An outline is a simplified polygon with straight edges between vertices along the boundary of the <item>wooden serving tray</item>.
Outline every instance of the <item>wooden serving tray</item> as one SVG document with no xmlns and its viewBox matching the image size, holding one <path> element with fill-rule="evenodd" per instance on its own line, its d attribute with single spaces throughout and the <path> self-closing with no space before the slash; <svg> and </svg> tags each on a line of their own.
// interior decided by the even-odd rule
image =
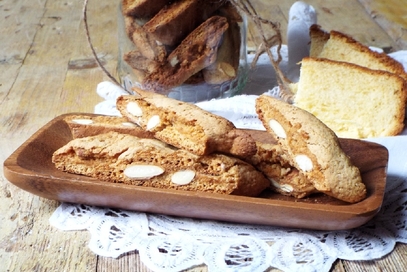
<svg viewBox="0 0 407 272">
<path fill-rule="evenodd" d="M 380 209 L 383 200 L 386 180 L 386 171 L 388 160 L 388 152 L 386 148 L 378 144 L 355 139 L 340 139 L 343 148 L 353 162 L 360 170 L 368 192 L 367 198 L 357 204 L 349 204 L 321 194 L 315 195 L 301 200 L 280 195 L 270 191 L 265 191 L 260 197 L 247 197 L 198 192 L 191 192 L 150 188 L 104 182 L 93 178 L 62 172 L 56 169 L 51 161 L 53 152 L 64 145 L 73 138 L 68 126 L 64 119 L 68 114 L 55 118 L 39 130 L 17 149 L 4 163 L 4 175 L 10 182 L 24 190 L 42 197 L 63 202 L 67 202 L 109 207 L 186 217 L 207 219 L 243 223 L 260 224 L 299 228 L 327 230 L 340 230 L 358 227 L 371 219 Z M 268 141 L 272 138 L 265 132 L 252 130 L 252 136 L 263 141 Z"/>
</svg>

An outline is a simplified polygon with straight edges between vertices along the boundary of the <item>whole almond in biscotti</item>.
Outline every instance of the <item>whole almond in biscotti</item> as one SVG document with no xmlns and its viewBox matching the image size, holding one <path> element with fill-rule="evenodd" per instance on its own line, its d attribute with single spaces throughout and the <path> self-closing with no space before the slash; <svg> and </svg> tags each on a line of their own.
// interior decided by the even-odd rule
<svg viewBox="0 0 407 272">
<path fill-rule="evenodd" d="M 141 96 L 122 96 L 117 99 L 117 108 L 123 116 L 136 123 L 146 130 L 152 132 L 156 138 L 174 146 L 187 150 L 198 155 L 202 155 L 217 152 L 234 155 L 240 157 L 250 156 L 256 153 L 256 146 L 255 142 L 249 134 L 243 131 L 236 129 L 233 123 L 224 118 L 203 110 L 195 105 L 169 98 L 152 92 L 144 91 L 134 88 L 134 91 Z"/>
<path fill-rule="evenodd" d="M 312 182 L 307 179 L 302 173 L 295 168 L 294 164 L 288 154 L 284 152 L 281 146 L 277 144 L 267 143 L 261 142 L 256 140 L 257 150 L 255 155 L 246 157 L 244 160 L 252 165 L 266 176 L 270 180 L 271 184 L 270 188 L 275 191 L 283 195 L 290 196 L 297 198 L 303 198 L 313 193 L 317 192 Z"/>
<path fill-rule="evenodd" d="M 189 78 L 204 68 L 215 62 L 217 55 L 218 47 L 222 39 L 224 33 L 228 27 L 227 19 L 225 17 L 217 16 L 213 16 L 203 23 L 187 36 L 175 50 L 171 52 L 167 59 L 166 63 L 153 73 L 148 76 L 143 84 L 142 84 L 145 89 L 155 90 L 161 92 L 182 84 Z"/>
<path fill-rule="evenodd" d="M 155 139 L 142 139 L 131 135 L 111 132 L 89 137 L 74 139 L 53 153 L 52 161 L 58 169 L 71 173 L 84 175 L 96 178 L 103 181 L 156 188 L 189 191 L 198 191 L 225 194 L 256 196 L 269 186 L 269 181 L 251 165 L 239 159 L 220 154 L 213 154 L 205 156 L 197 156 L 187 151 L 169 146 Z"/>
<path fill-rule="evenodd" d="M 313 184 L 317 190 L 341 200 L 352 203 L 360 201 L 366 197 L 366 188 L 362 181 L 359 169 L 353 165 L 349 158 L 342 149 L 335 133 L 313 115 L 306 111 L 277 99 L 266 95 L 261 95 L 256 101 L 256 110 L 258 115 L 266 129 L 270 133 L 276 138 L 283 149 L 292 159 L 296 168 L 308 178 Z"/>
<path fill-rule="evenodd" d="M 179 1 L 174 1 L 169 5 L 162 9 L 149 21 L 142 27 L 153 36 L 155 40 L 171 48 L 173 48 L 179 44 L 197 27 L 210 17 L 216 9 L 217 10 L 225 1 L 223 0 L 177 0 Z"/>
</svg>

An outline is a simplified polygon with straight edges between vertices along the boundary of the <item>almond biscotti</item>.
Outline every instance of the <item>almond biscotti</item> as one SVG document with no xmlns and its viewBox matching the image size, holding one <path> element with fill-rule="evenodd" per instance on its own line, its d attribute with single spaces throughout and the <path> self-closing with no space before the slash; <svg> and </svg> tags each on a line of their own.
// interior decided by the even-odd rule
<svg viewBox="0 0 407 272">
<path fill-rule="evenodd" d="M 106 133 L 112 131 L 128 134 L 142 138 L 153 138 L 153 133 L 150 132 L 143 129 L 139 126 L 134 123 L 130 122 L 125 118 L 116 116 L 94 115 L 69 115 L 63 119 L 70 128 L 73 138 L 80 138 L 90 136 L 94 136 L 100 134 Z"/>
<path fill-rule="evenodd" d="M 157 13 L 169 3 L 172 2 L 169 0 L 122 0 L 122 9 L 123 13 L 127 16 L 133 16 L 143 18 L 149 18 Z"/>
<path fill-rule="evenodd" d="M 230 154 L 239 157 L 253 156 L 256 152 L 256 144 L 252 137 L 247 133 L 241 130 L 236 129 L 232 122 L 226 119 L 203 110 L 195 105 L 169 98 L 162 95 L 134 88 L 135 92 L 142 96 L 122 96 L 117 99 L 117 108 L 124 117 L 140 126 L 147 131 L 152 132 L 156 138 L 164 142 L 183 149 L 198 155 L 203 155 L 215 152 Z"/>
<path fill-rule="evenodd" d="M 317 192 L 317 191 L 312 182 L 305 177 L 293 164 L 291 158 L 283 150 L 281 146 L 277 144 L 267 143 L 256 141 L 257 149 L 256 155 L 245 158 L 245 161 L 251 164 L 268 178 L 271 183 L 270 189 L 280 194 L 297 198 L 303 198 Z"/>
<path fill-rule="evenodd" d="M 179 1 L 174 1 L 160 10 L 157 14 L 143 26 L 146 32 L 150 33 L 154 39 L 160 43 L 170 47 L 174 47 L 177 45 L 197 27 L 209 18 L 218 8 L 224 4 L 225 0 L 177 0 Z"/>
<path fill-rule="evenodd" d="M 193 75 L 212 64 L 216 61 L 218 48 L 222 40 L 223 35 L 229 26 L 226 18 L 221 16 L 212 16 L 192 31 L 168 56 L 166 61 L 159 69 L 148 75 L 143 83 L 143 88 L 163 92 L 167 89 L 180 85 Z"/>
<path fill-rule="evenodd" d="M 295 166 L 307 179 L 311 181 L 317 190 L 326 194 L 347 202 L 354 203 L 360 201 L 366 197 L 366 188 L 362 181 L 359 169 L 354 166 L 342 149 L 335 133 L 313 115 L 306 111 L 289 104 L 266 95 L 261 95 L 256 101 L 256 110 L 258 115 L 266 129 L 270 133 L 277 139 L 279 144 L 292 160 Z"/>
<path fill-rule="evenodd" d="M 232 80 L 237 77 L 240 57 L 241 37 L 240 28 L 238 24 L 242 19 L 239 15 L 234 6 L 229 3 L 220 8 L 217 13 L 221 16 L 227 18 L 229 27 L 228 28 L 223 35 L 223 39 L 218 49 L 216 61 L 212 64 L 202 70 L 205 82 L 209 84 L 220 84 Z M 234 17 L 233 14 L 237 14 Z"/>
<path fill-rule="evenodd" d="M 155 139 L 143 139 L 127 134 L 122 134 L 115 132 L 110 132 L 105 134 L 75 139 L 53 153 L 52 161 L 57 168 L 66 172 L 94 177 L 103 181 L 158 188 L 191 191 L 199 191 L 223 194 L 228 194 L 250 196 L 256 196 L 270 185 L 269 181 L 251 165 L 235 158 L 220 154 L 214 154 L 203 156 L 198 156 L 184 150 L 172 147 Z"/>
</svg>

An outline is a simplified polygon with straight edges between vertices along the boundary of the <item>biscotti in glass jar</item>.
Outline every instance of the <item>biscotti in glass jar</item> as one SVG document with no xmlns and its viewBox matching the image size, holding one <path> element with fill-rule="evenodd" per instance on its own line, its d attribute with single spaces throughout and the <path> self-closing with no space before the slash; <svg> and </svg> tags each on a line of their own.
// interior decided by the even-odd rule
<svg viewBox="0 0 407 272">
<path fill-rule="evenodd" d="M 232 96 L 239 93 L 246 83 L 247 73 L 246 44 L 246 24 L 245 17 L 239 13 L 233 4 L 226 0 L 122 0 L 119 10 L 119 58 L 118 73 L 122 84 L 129 92 L 134 86 L 147 90 L 163 94 L 176 99 L 188 102 L 196 102 Z"/>
</svg>

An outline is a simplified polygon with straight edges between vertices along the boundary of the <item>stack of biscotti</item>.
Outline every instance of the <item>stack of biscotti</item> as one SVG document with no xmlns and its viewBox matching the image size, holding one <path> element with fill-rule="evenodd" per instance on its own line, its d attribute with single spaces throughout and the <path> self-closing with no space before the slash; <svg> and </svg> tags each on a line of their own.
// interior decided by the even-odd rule
<svg viewBox="0 0 407 272">
<path fill-rule="evenodd" d="M 139 90 L 143 97 L 125 96 L 119 98 L 117 104 L 124 117 L 88 116 L 77 115 L 64 119 L 71 129 L 74 139 L 53 153 L 52 160 L 56 167 L 62 171 L 94 177 L 103 181 L 159 188 L 192 191 L 198 191 L 249 196 L 256 196 L 270 186 L 270 181 L 252 165 L 240 158 L 256 154 L 256 145 L 250 134 L 236 129 L 232 123 L 223 118 L 204 111 L 196 106 L 168 98 L 164 96 Z"/>
<path fill-rule="evenodd" d="M 295 93 L 294 101 L 295 105 L 312 113 L 332 129 L 338 136 L 348 138 L 367 138 L 398 135 L 404 127 L 405 109 L 407 97 L 407 76 L 402 65 L 384 53 L 377 53 L 348 36 L 337 31 L 325 32 L 319 26 L 313 25 L 310 30 L 311 42 L 310 57 L 303 59 L 301 63 L 300 79 L 293 89 Z"/>
<path fill-rule="evenodd" d="M 251 165 L 233 157 L 218 153 L 199 156 L 185 150 L 175 148 L 156 139 L 141 138 L 128 134 L 113 132 L 75 139 L 56 151 L 53 156 L 53 162 L 58 169 L 76 174 L 85 175 L 109 182 L 166 189 L 172 189 L 188 191 L 198 191 L 249 196 L 256 196 L 269 186 L 269 181 Z"/>
<path fill-rule="evenodd" d="M 194 84 L 221 84 L 237 77 L 241 39 L 239 23 L 243 20 L 233 5 L 226 0 L 186 0 L 170 1 L 122 0 L 122 9 L 127 35 L 134 45 L 134 50 L 124 53 L 123 59 L 131 66 L 138 82 L 144 89 L 148 89 L 163 93 L 168 93 L 170 89 L 183 83 Z"/>
</svg>

